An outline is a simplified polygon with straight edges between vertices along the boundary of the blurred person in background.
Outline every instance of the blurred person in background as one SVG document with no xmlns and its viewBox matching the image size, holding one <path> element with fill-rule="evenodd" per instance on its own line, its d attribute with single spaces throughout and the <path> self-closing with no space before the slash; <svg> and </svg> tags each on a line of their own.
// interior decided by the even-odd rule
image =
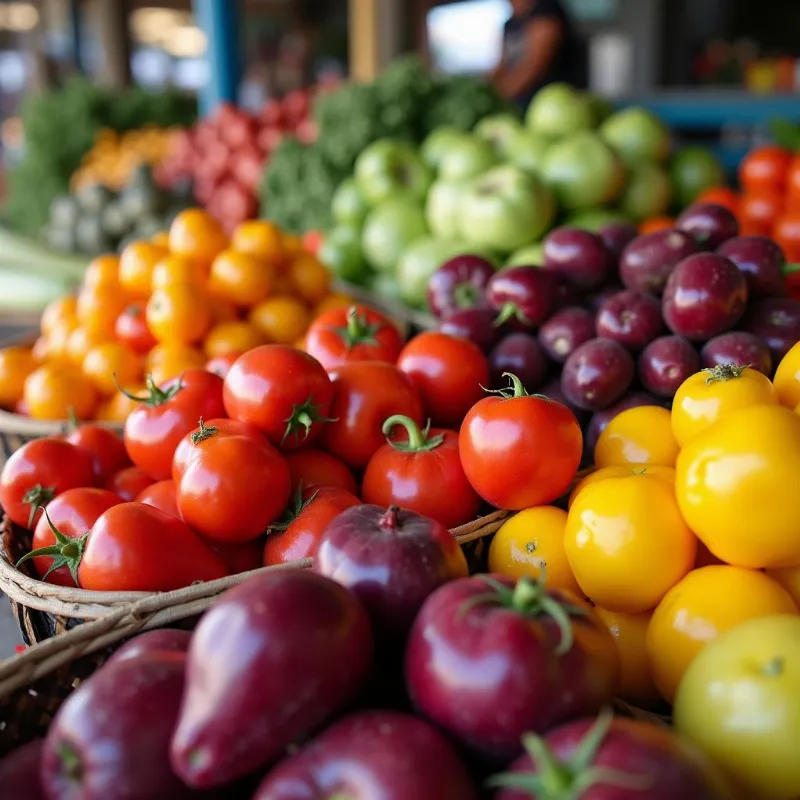
<svg viewBox="0 0 800 800">
<path fill-rule="evenodd" d="M 491 76 L 492 83 L 501 95 L 525 107 L 540 88 L 550 83 L 563 81 L 584 89 L 587 78 L 587 61 L 585 45 L 581 40 L 561 0 L 511 0 L 512 15 L 505 25 L 501 60 Z"/>
</svg>

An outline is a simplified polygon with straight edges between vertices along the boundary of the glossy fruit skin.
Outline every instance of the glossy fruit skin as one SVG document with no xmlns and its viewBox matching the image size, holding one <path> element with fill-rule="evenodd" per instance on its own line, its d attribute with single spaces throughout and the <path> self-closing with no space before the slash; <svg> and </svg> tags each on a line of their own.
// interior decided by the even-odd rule
<svg viewBox="0 0 800 800">
<path fill-rule="evenodd" d="M 303 508 L 289 520 L 278 527 L 269 529 L 263 549 L 263 566 L 269 566 L 299 560 L 314 556 L 320 541 L 329 523 L 341 512 L 361 502 L 356 495 L 338 487 L 308 487 L 301 493 Z"/>
<path fill-rule="evenodd" d="M 233 352 L 222 355 L 215 356 L 207 361 L 204 368 L 208 371 L 218 375 L 224 380 L 233 364 L 243 354 L 240 352 Z"/>
<path fill-rule="evenodd" d="M 700 370 L 701 362 L 696 350 L 687 339 L 673 335 L 658 337 L 644 348 L 639 358 L 638 371 L 642 382 L 647 390 L 661 397 L 672 398 L 680 385 L 692 375 Z"/>
<path fill-rule="evenodd" d="M 100 516 L 92 527 L 78 572 L 80 588 L 102 591 L 167 591 L 187 586 L 196 581 L 208 581 L 227 576 L 228 571 L 220 560 L 182 521 L 151 506 L 133 502 L 125 502 L 111 508 Z"/>
<path fill-rule="evenodd" d="M 637 464 L 647 466 L 657 466 L 674 467 L 679 449 L 672 432 L 670 411 L 658 406 L 640 406 L 622 412 L 612 419 L 600 435 L 594 449 L 594 464 L 598 467 Z"/>
<path fill-rule="evenodd" d="M 489 382 L 489 370 L 486 358 L 477 346 L 468 340 L 431 331 L 421 333 L 413 338 L 401 351 L 397 359 L 397 367 L 406 374 L 421 396 L 425 415 L 431 419 L 434 425 L 450 428 L 457 428 L 470 408 L 484 396 L 484 388 Z"/>
<path fill-rule="evenodd" d="M 25 347 L 17 346 L 10 346 L 0 349 L 0 405 L 11 409 L 22 398 L 25 381 L 28 375 L 36 369 L 37 364 L 30 349 Z"/>
<path fill-rule="evenodd" d="M 27 798 L 25 800 L 47 800 L 39 778 L 41 757 L 44 739 L 36 739 L 16 748 L 0 760 L 0 784 L 9 797 Z"/>
<path fill-rule="evenodd" d="M 493 308 L 480 306 L 475 308 L 460 309 L 447 312 L 442 316 L 438 329 L 442 333 L 468 339 L 474 343 L 484 352 L 490 351 L 497 343 L 504 330 L 504 326 L 495 326 L 494 323 L 497 318 L 497 313 Z"/>
<path fill-rule="evenodd" d="M 189 798 L 192 794 L 171 770 L 168 758 L 168 744 L 178 713 L 184 686 L 185 655 L 178 653 L 159 653 L 118 662 L 100 670 L 71 694 L 60 708 L 47 734 L 42 759 L 42 781 L 49 797 L 80 797 L 89 800 L 145 799 L 159 797 Z M 78 761 L 79 779 L 73 778 L 64 750 Z"/>
<path fill-rule="evenodd" d="M 673 800 L 680 797 L 693 800 L 734 800 L 715 768 L 699 749 L 686 742 L 665 727 L 627 718 L 615 717 L 590 764 L 589 769 L 608 770 L 628 776 L 640 776 L 643 788 L 620 786 L 601 779 L 580 793 L 580 800 Z M 547 733 L 544 739 L 550 750 L 559 762 L 564 763 L 577 757 L 578 749 L 596 723 L 593 718 L 567 723 Z M 527 753 L 511 764 L 506 772 L 513 774 L 536 772 L 536 764 Z M 493 796 L 493 800 L 530 800 L 531 793 L 515 789 L 502 789 Z"/>
<path fill-rule="evenodd" d="M 128 640 L 112 654 L 105 664 L 109 664 L 130 659 L 137 659 L 153 653 L 186 653 L 192 636 L 191 631 L 174 628 L 163 628 L 148 631 L 139 634 Z"/>
<path fill-rule="evenodd" d="M 625 290 L 608 298 L 599 309 L 596 321 L 596 331 L 598 336 L 615 340 L 632 351 L 638 352 L 657 337 L 663 330 L 660 305 L 656 298 L 648 294 Z"/>
<path fill-rule="evenodd" d="M 187 461 L 184 473 L 176 484 L 177 502 L 181 517 L 193 530 L 211 539 L 226 542 L 244 542 L 257 537 L 282 513 L 289 499 L 290 489 L 290 477 L 288 468 L 280 453 L 265 440 L 260 441 L 249 435 L 215 433 L 195 444 L 196 452 Z"/>
<path fill-rule="evenodd" d="M 671 228 L 643 235 L 633 240 L 621 254 L 619 267 L 621 280 L 628 289 L 660 295 L 663 291 L 672 272 L 679 262 L 698 251 L 696 243 L 687 233 Z"/>
<path fill-rule="evenodd" d="M 305 351 L 315 358 L 329 371 L 344 363 L 355 361 L 384 361 L 394 364 L 403 344 L 403 339 L 395 323 L 385 315 L 364 305 L 354 305 L 349 307 L 331 309 L 317 317 L 306 332 Z"/>
<path fill-rule="evenodd" d="M 748 190 L 780 190 L 784 188 L 792 157 L 791 152 L 781 147 L 770 145 L 766 145 L 750 150 L 740 163 L 738 174 L 740 184 Z"/>
<path fill-rule="evenodd" d="M 327 418 L 331 417 L 330 410 L 333 390 L 330 379 L 321 364 L 307 353 L 285 345 L 265 345 L 246 353 L 237 360 L 225 378 L 223 395 L 226 412 L 231 418 L 252 424 L 262 430 L 272 444 L 287 451 L 311 444 L 318 437 Z M 304 411 L 309 418 L 308 429 L 297 417 Z"/>
<path fill-rule="evenodd" d="M 741 327 L 766 342 L 775 363 L 779 362 L 794 344 L 800 341 L 800 302 L 791 298 L 772 298 L 761 299 L 749 308 L 742 321 Z"/>
<path fill-rule="evenodd" d="M 561 227 L 551 232 L 544 240 L 544 268 L 554 272 L 561 278 L 583 290 L 588 290 L 603 284 L 609 267 L 609 258 L 607 249 L 602 239 L 594 233 L 577 228 Z"/>
<path fill-rule="evenodd" d="M 618 677 L 617 655 L 611 636 L 587 604 L 570 594 L 548 592 L 549 596 L 566 601 L 586 612 L 571 618 L 573 641 L 567 652 L 556 654 L 563 633 L 550 616 L 533 616 L 489 601 L 498 591 L 481 576 L 452 581 L 439 589 L 425 602 L 411 629 L 404 659 L 408 692 L 417 710 L 471 750 L 496 759 L 509 759 L 521 753 L 521 735 L 527 732 L 543 732 L 562 721 L 596 711 L 615 694 Z M 516 581 L 499 575 L 490 576 L 500 585 L 513 589 Z M 451 679 L 454 668 L 461 679 L 456 683 Z M 488 602 L 476 602 L 482 595 Z"/>
<path fill-rule="evenodd" d="M 29 374 L 24 383 L 22 399 L 26 407 L 28 415 L 34 419 L 53 420 L 67 420 L 72 409 L 77 419 L 88 419 L 96 408 L 98 398 L 97 391 L 77 367 L 70 363 L 59 361 L 51 361 L 43 364 Z"/>
<path fill-rule="evenodd" d="M 154 395 L 154 402 L 143 402 L 129 415 L 124 427 L 124 440 L 127 451 L 134 464 L 144 470 L 155 480 L 165 480 L 171 477 L 173 456 L 180 439 L 197 426 L 199 418 L 212 419 L 225 416 L 222 395 L 223 380 L 218 376 L 200 369 L 188 369 L 179 377 L 168 381 L 159 388 L 168 396 Z"/>
<path fill-rule="evenodd" d="M 575 416 L 562 403 L 535 396 L 491 396 L 478 401 L 466 415 L 459 434 L 459 448 L 464 471 L 470 483 L 482 498 L 496 507 L 514 510 L 550 503 L 566 491 L 576 472 L 581 459 L 582 435 Z"/>
<path fill-rule="evenodd" d="M 577 306 L 567 306 L 557 311 L 543 324 L 538 333 L 538 340 L 549 357 L 558 363 L 563 363 L 576 348 L 595 337 L 595 315 L 587 309 Z"/>
<path fill-rule="evenodd" d="M 744 331 L 731 331 L 713 338 L 704 345 L 701 352 L 702 363 L 704 368 L 712 368 L 719 365 L 734 364 L 746 364 L 768 377 L 772 375 L 772 357 L 770 351 L 765 342 L 752 334 Z"/>
<path fill-rule="evenodd" d="M 634 464 L 626 464 L 601 467 L 593 470 L 578 481 L 572 490 L 568 499 L 568 511 L 581 490 L 586 486 L 607 478 L 626 477 L 643 473 L 669 481 L 674 486 L 675 472 L 674 467 L 648 466 L 644 467 Z"/>
<path fill-rule="evenodd" d="M 369 619 L 359 600 L 344 587 L 310 570 L 279 570 L 255 576 L 227 592 L 203 617 L 195 631 L 188 655 L 186 693 L 171 745 L 171 760 L 174 769 L 187 784 L 199 788 L 223 785 L 272 762 L 293 742 L 318 728 L 353 697 L 367 673 L 372 659 L 372 639 Z"/>
<path fill-rule="evenodd" d="M 695 203 L 683 211 L 676 220 L 675 227 L 691 235 L 702 249 L 713 250 L 739 234 L 739 226 L 736 218 L 730 210 L 722 206 L 711 203 Z"/>
<path fill-rule="evenodd" d="M 699 654 L 688 669 L 679 689 L 674 708 L 674 720 L 677 731 L 706 752 L 743 788 L 743 797 L 764 797 L 773 800 L 792 800 L 800 791 L 800 765 L 797 758 L 796 743 L 800 734 L 800 616 L 779 615 L 747 621 L 722 634 Z"/>
<path fill-rule="evenodd" d="M 339 793 L 354 800 L 367 800 L 377 792 L 383 800 L 477 800 L 477 792 L 465 767 L 451 744 L 433 727 L 410 715 L 389 711 L 368 711 L 346 717 L 329 728 L 295 754 L 283 760 L 263 781 L 252 800 L 297 800 L 300 796 L 312 800 L 324 800 Z"/>
<path fill-rule="evenodd" d="M 536 338 L 527 333 L 517 332 L 505 336 L 490 352 L 488 358 L 490 378 L 490 388 L 497 389 L 505 387 L 507 383 L 504 373 L 512 373 L 518 376 L 527 390 L 532 393 L 540 389 L 544 384 L 547 376 L 548 362 L 542 348 Z"/>
<path fill-rule="evenodd" d="M 629 352 L 620 343 L 607 339 L 596 338 L 589 341 L 577 348 L 566 360 L 562 373 L 562 389 L 571 402 L 582 409 L 594 411 L 600 410 L 612 404 L 625 394 L 633 379 L 635 371 L 635 364 Z"/>
<path fill-rule="evenodd" d="M 126 307 L 117 319 L 115 326 L 115 335 L 118 340 L 126 344 L 135 352 L 141 355 L 145 354 L 158 343 L 147 327 L 143 304 L 135 303 Z"/>
<path fill-rule="evenodd" d="M 748 287 L 748 296 L 752 298 L 766 296 L 783 296 L 786 292 L 782 272 L 785 260 L 782 250 L 772 239 L 764 236 L 742 236 L 727 240 L 717 249 L 717 253 L 731 260 L 744 273 Z"/>
<path fill-rule="evenodd" d="M 613 611 L 639 613 L 654 608 L 666 593 L 693 567 L 697 544 L 693 533 L 681 517 L 671 483 L 646 473 L 602 480 L 583 487 L 570 506 L 564 542 L 569 563 L 583 592 L 599 605 Z"/>
<path fill-rule="evenodd" d="M 427 294 L 428 307 L 435 316 L 440 318 L 447 313 L 467 308 L 480 307 L 486 304 L 485 293 L 487 284 L 495 272 L 493 265 L 482 257 L 467 254 L 455 257 L 446 262 L 437 269 L 428 281 Z"/>
<path fill-rule="evenodd" d="M 568 563 L 564 549 L 563 541 L 567 518 L 566 512 L 554 506 L 535 506 L 521 511 L 502 524 L 495 534 L 489 546 L 488 561 L 488 571 L 517 579 L 523 577 L 538 579 L 544 566 L 547 584 L 550 589 L 566 590 L 580 596 L 580 589 Z"/>
<path fill-rule="evenodd" d="M 92 424 L 82 424 L 67 434 L 66 441 L 87 452 L 91 455 L 96 485 L 103 485 L 112 474 L 131 464 L 123 440 L 113 431 L 100 425 Z"/>
<path fill-rule="evenodd" d="M 134 502 L 150 505 L 176 518 L 180 518 L 180 513 L 177 506 L 176 487 L 175 482 L 171 479 L 150 484 L 134 498 Z"/>
<path fill-rule="evenodd" d="M 343 489 L 358 496 L 359 488 L 356 478 L 344 462 L 327 452 L 313 448 L 305 448 L 300 450 L 287 453 L 285 459 L 290 471 L 292 494 L 297 493 L 298 487 L 309 488 L 334 487 Z"/>
<path fill-rule="evenodd" d="M 487 300 L 494 309 L 502 314 L 507 307 L 509 318 L 515 318 L 518 324 L 528 327 L 541 325 L 555 309 L 558 298 L 558 278 L 555 273 L 535 266 L 515 266 L 502 268 L 492 277 L 487 286 Z"/>
<path fill-rule="evenodd" d="M 800 403 L 800 341 L 788 351 L 788 352 L 779 363 L 773 380 L 774 386 L 781 404 L 793 409 Z"/>
<path fill-rule="evenodd" d="M 139 467 L 131 466 L 122 469 L 111 475 L 104 485 L 105 489 L 118 495 L 126 502 L 132 502 L 143 491 L 154 483 L 153 479 Z"/>
<path fill-rule="evenodd" d="M 742 409 L 730 414 L 686 445 L 679 454 L 676 465 L 676 493 L 681 512 L 687 523 L 713 554 L 726 563 L 748 568 L 774 568 L 800 564 L 800 501 L 793 476 L 800 467 L 800 416 L 779 405 L 765 405 Z M 757 523 L 759 536 L 753 537 L 753 527 Z"/>
<path fill-rule="evenodd" d="M 746 368 L 737 376 L 712 380 L 714 374 L 704 371 L 696 373 L 685 381 L 675 394 L 672 410 L 672 430 L 678 445 L 683 447 L 715 423 L 738 410 L 758 405 L 777 405 L 776 392 L 769 380 L 757 370 Z"/>
<path fill-rule="evenodd" d="M 315 558 L 314 569 L 346 586 L 358 596 L 372 619 L 376 637 L 402 641 L 426 598 L 443 583 L 468 576 L 467 560 L 457 542 L 440 523 L 411 511 L 394 507 L 387 509 L 373 505 L 360 505 L 346 510 L 330 522 L 322 537 Z"/>
<path fill-rule="evenodd" d="M 655 609 L 648 627 L 646 644 L 654 680 L 663 697 L 672 704 L 681 679 L 692 661 L 703 648 L 720 634 L 746 620 L 780 614 L 797 614 L 797 606 L 787 591 L 776 581 L 761 572 L 725 565 L 694 569 L 669 591 Z"/>
<path fill-rule="evenodd" d="M 10 456 L 0 472 L 0 505 L 13 522 L 24 528 L 29 527 L 29 521 L 36 522 L 43 514 L 39 510 L 31 521 L 31 506 L 23 500 L 26 493 L 38 485 L 46 489 L 52 489 L 51 498 L 70 489 L 94 485 L 94 471 L 91 457 L 87 452 L 63 440 L 52 438 L 42 438 L 27 442 Z M 42 505 L 46 505 L 47 497 L 42 497 Z"/>
<path fill-rule="evenodd" d="M 626 393 L 615 403 L 591 414 L 588 424 L 585 426 L 584 449 L 584 454 L 593 454 L 597 442 L 600 436 L 612 419 L 625 410 L 642 406 L 649 406 L 658 404 L 659 398 L 646 392 L 633 390 Z"/>
<path fill-rule="evenodd" d="M 399 414 L 409 417 L 420 426 L 424 423 L 421 398 L 408 377 L 395 366 L 381 362 L 356 362 L 343 365 L 330 373 L 334 393 L 328 416 L 337 421 L 327 423 L 322 433 L 320 445 L 353 469 L 363 469 L 377 450 L 386 442 L 381 429 L 384 422 L 390 415 Z"/>
</svg>

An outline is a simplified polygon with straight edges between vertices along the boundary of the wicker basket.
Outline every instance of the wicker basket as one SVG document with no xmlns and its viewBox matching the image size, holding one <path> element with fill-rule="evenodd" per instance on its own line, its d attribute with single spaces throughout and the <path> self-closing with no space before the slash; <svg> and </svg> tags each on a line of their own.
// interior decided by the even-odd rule
<svg viewBox="0 0 800 800">
<path fill-rule="evenodd" d="M 14 564 L 30 550 L 30 532 L 15 526 L 6 518 L 2 524 L 0 543 L 0 590 L 7 595 L 26 645 L 41 642 L 63 633 L 82 623 L 111 615 L 151 595 L 143 592 L 101 592 L 60 586 L 44 582 L 36 578 L 32 567 L 28 561 L 19 569 Z M 498 511 L 450 531 L 464 547 L 474 572 L 482 567 L 484 554 L 483 538 L 495 532 L 510 513 Z"/>
</svg>

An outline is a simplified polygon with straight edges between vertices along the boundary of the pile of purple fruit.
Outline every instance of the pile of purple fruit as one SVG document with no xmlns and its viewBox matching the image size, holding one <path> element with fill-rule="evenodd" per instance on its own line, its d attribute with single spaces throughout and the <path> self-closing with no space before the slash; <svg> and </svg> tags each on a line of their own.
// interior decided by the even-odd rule
<svg viewBox="0 0 800 800">
<path fill-rule="evenodd" d="M 428 286 L 428 304 L 445 332 L 470 338 L 489 355 L 495 389 L 504 385 L 503 372 L 512 372 L 521 378 L 529 392 L 540 392 L 568 404 L 584 426 L 588 453 L 608 421 L 622 410 L 644 404 L 669 405 L 679 385 L 698 369 L 724 364 L 748 364 L 771 377 L 782 356 L 800 339 L 800 303 L 786 296 L 784 277 L 785 257 L 780 247 L 768 237 L 738 235 L 738 222 L 726 208 L 704 203 L 687 208 L 672 228 L 640 236 L 630 225 L 611 222 L 595 233 L 568 227 L 555 228 L 543 242 L 543 264 L 495 269 L 487 260 L 473 255 L 458 256 L 439 267 Z"/>
</svg>

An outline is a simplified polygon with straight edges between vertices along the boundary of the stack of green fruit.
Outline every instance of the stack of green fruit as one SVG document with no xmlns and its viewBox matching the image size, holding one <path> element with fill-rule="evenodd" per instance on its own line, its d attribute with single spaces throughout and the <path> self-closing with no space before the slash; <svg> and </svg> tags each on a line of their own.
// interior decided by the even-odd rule
<svg viewBox="0 0 800 800">
<path fill-rule="evenodd" d="M 367 146 L 356 159 L 353 172 L 337 189 L 330 208 L 334 223 L 327 235 L 320 255 L 343 280 L 364 285 L 383 295 L 397 297 L 412 307 L 424 307 L 428 276 L 447 258 L 466 251 L 482 254 L 499 264 L 537 263 L 541 257 L 540 241 L 556 222 L 592 229 L 614 219 L 635 222 L 667 212 L 674 198 L 685 204 L 710 183 L 721 183 L 722 173 L 712 156 L 701 152 L 701 160 L 711 158 L 711 170 L 686 169 L 697 162 L 697 153 L 677 153 L 671 176 L 669 168 L 670 136 L 663 123 L 643 108 L 633 107 L 612 113 L 598 98 L 559 83 L 541 90 L 531 103 L 523 122 L 510 112 L 486 116 L 468 132 L 447 124 L 433 130 L 417 149 L 408 139 L 384 138 Z"/>
</svg>

